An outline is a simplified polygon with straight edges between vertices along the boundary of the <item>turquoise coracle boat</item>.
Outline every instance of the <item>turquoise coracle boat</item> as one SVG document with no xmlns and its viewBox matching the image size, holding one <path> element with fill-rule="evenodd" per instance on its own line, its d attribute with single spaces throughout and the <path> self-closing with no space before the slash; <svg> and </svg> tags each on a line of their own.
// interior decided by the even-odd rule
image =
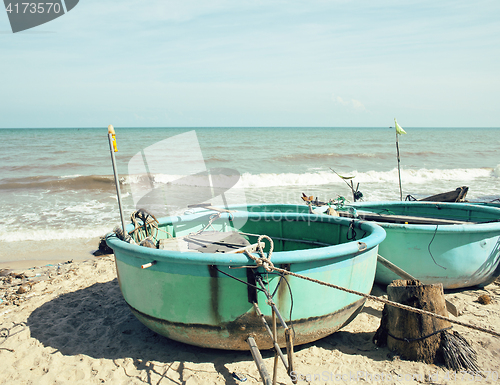
<svg viewBox="0 0 500 385">
<path fill-rule="evenodd" d="M 427 284 L 442 283 L 445 289 L 463 288 L 477 285 L 485 286 L 494 281 L 500 274 L 500 209 L 491 206 L 460 203 L 422 202 L 408 202 L 368 202 L 356 203 L 345 207 L 346 211 L 339 211 L 340 215 L 352 217 L 355 211 L 359 219 L 376 223 L 386 230 L 387 237 L 379 246 L 379 254 L 386 259 L 416 278 Z M 310 207 L 303 205 L 261 204 L 247 206 L 248 211 L 293 212 L 308 213 Z M 375 281 L 381 284 L 389 284 L 400 277 L 378 262 Z M 321 206 L 314 210 L 324 210 L 329 206 Z M 244 206 L 234 206 L 235 209 L 243 210 Z"/>
<path fill-rule="evenodd" d="M 413 202 L 365 202 L 353 204 L 360 217 L 377 223 L 386 230 L 387 236 L 379 248 L 380 255 L 426 284 L 441 283 L 445 289 L 463 288 L 477 285 L 484 286 L 495 280 L 500 274 L 500 210 L 496 208 L 459 203 Z M 377 266 L 376 283 L 388 284 L 399 277 L 379 263 Z"/>
<path fill-rule="evenodd" d="M 137 318 L 151 330 L 175 340 L 203 347 L 236 350 L 248 350 L 247 337 L 253 335 L 260 349 L 270 349 L 273 345 L 253 305 L 256 301 L 269 323 L 271 312 L 266 297 L 255 282 L 260 279 L 264 281 L 279 311 L 293 325 L 295 345 L 299 345 L 319 339 L 334 332 L 354 319 L 365 302 L 364 298 L 294 277 L 267 273 L 262 267 L 254 268 L 255 262 L 243 254 L 228 253 L 181 251 L 149 248 L 121 241 L 114 233 L 107 236 L 107 244 L 114 250 L 119 284 L 124 298 Z M 364 293 L 369 293 L 374 283 L 378 246 L 385 238 L 385 232 L 380 226 L 350 219 L 294 212 L 258 212 L 238 211 L 231 214 L 223 213 L 211 223 L 212 212 L 203 212 L 160 219 L 158 237 L 163 248 L 174 242 L 182 243 L 189 240 L 201 243 L 205 233 L 211 233 L 220 239 L 214 244 L 223 244 L 225 235 L 242 238 L 249 244 L 255 244 L 258 235 L 267 235 L 273 239 L 274 247 L 271 259 L 275 266 L 310 277 Z M 283 336 L 279 333 L 279 346 L 286 345 Z M 131 224 L 126 230 L 134 230 Z M 172 248 L 184 248 L 175 244 Z"/>
</svg>

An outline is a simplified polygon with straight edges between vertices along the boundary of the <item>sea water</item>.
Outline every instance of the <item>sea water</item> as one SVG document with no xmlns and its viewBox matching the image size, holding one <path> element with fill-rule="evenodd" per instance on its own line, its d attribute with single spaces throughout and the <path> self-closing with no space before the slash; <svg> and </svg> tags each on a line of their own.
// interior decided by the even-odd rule
<svg viewBox="0 0 500 385">
<path fill-rule="evenodd" d="M 327 201 L 342 196 L 352 201 L 352 193 L 347 183 L 336 174 L 353 177 L 354 187 L 358 185 L 365 201 L 400 200 L 395 128 L 320 128 L 308 127 L 286 128 L 230 128 L 124 128 L 116 127 L 117 150 L 116 155 L 125 216 L 136 209 L 133 195 L 134 183 L 141 183 L 134 175 L 129 175 L 128 166 L 133 156 L 160 141 L 193 131 L 206 169 L 221 168 L 229 169 L 239 176 L 239 181 L 234 188 L 243 192 L 245 203 L 289 203 L 302 204 L 301 193 Z M 106 127 L 88 128 L 0 129 L 0 261 L 46 259 L 87 256 L 97 246 L 96 239 L 112 230 L 120 221 Z M 402 194 L 420 198 L 454 189 L 465 185 L 469 187 L 467 198 L 471 201 L 490 201 L 500 196 L 500 128 L 406 128 L 407 134 L 398 137 L 400 156 Z M 166 184 L 183 176 L 154 173 L 154 184 Z M 171 148 L 171 154 L 180 165 L 192 159 L 177 148 Z"/>
</svg>

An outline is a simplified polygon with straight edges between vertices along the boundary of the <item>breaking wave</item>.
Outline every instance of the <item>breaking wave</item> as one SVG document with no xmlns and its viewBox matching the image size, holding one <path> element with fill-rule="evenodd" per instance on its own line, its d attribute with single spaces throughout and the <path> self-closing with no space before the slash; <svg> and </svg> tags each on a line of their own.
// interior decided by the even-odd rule
<svg viewBox="0 0 500 385">
<path fill-rule="evenodd" d="M 242 175 L 242 182 L 241 187 L 248 188 L 257 188 L 283 186 L 302 186 L 336 184 L 342 184 L 345 182 L 331 171 L 321 171 L 320 172 L 299 174 L 292 173 L 272 174 L 263 174 L 253 175 L 246 173 Z M 424 184 L 444 180 L 453 181 L 459 183 L 466 183 L 472 181 L 477 178 L 492 177 L 498 177 L 500 174 L 500 165 L 494 169 L 490 168 L 466 169 L 435 169 L 401 170 L 401 177 L 406 183 L 419 184 Z M 355 183 L 393 183 L 398 181 L 398 173 L 397 168 L 389 171 L 377 171 L 341 173 L 342 175 L 355 177 Z"/>
<path fill-rule="evenodd" d="M 110 191 L 114 190 L 114 177 L 94 175 L 88 176 L 75 175 L 60 177 L 43 177 L 11 178 L 0 180 L 0 189 L 4 190 L 9 189 L 15 190 L 30 189 L 67 190 L 89 190 Z M 301 186 L 335 184 L 341 184 L 345 182 L 332 171 L 323 171 L 300 173 L 265 173 L 255 174 L 245 173 L 241 175 L 239 183 L 234 187 L 245 188 L 261 188 L 281 186 Z M 421 184 L 445 180 L 465 183 L 480 178 L 500 178 L 500 164 L 494 168 L 448 169 L 420 169 L 416 170 L 406 169 L 401 170 L 401 178 L 407 183 Z M 150 176 L 140 175 L 128 175 L 119 177 L 121 185 L 151 184 L 155 186 L 161 184 L 177 184 L 195 186 L 207 186 L 207 175 L 193 175 L 189 176 L 160 174 L 155 174 Z M 363 183 L 384 183 L 397 181 L 398 177 L 397 168 L 388 171 L 346 172 L 338 170 L 341 175 L 354 177 L 356 182 Z M 238 174 L 236 170 L 234 175 L 224 174 L 212 179 L 224 183 L 225 179 L 234 179 Z"/>
<path fill-rule="evenodd" d="M 95 176 L 97 175 L 85 176 L 77 175 L 75 176 L 51 177 L 42 176 L 21 178 L 8 178 L 0 181 L 0 189 L 5 190 L 10 189 L 14 190 L 33 189 L 64 190 L 62 189 L 73 190 L 80 190 L 84 189 L 89 190 L 104 190 L 113 188 L 114 184 L 114 180 L 112 176 Z"/>
</svg>

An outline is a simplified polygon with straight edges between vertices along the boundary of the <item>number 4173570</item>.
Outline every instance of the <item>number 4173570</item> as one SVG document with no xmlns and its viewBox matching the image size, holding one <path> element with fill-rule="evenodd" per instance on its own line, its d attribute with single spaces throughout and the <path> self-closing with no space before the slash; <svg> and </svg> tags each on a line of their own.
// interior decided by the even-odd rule
<svg viewBox="0 0 500 385">
<path fill-rule="evenodd" d="M 61 7 L 60 3 L 46 3 L 17 3 L 13 4 L 9 2 L 5 10 L 9 13 L 13 13 L 11 12 L 18 13 L 55 13 L 57 14 L 61 12 Z"/>
</svg>

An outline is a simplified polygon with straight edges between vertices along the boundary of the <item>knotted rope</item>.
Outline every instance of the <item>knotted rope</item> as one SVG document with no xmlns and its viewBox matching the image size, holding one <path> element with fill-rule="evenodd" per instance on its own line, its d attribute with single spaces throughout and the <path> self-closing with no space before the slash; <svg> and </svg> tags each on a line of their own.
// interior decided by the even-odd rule
<svg viewBox="0 0 500 385">
<path fill-rule="evenodd" d="M 274 265 L 271 261 L 271 257 L 274 247 L 274 242 L 269 236 L 265 235 L 259 235 L 257 242 L 258 247 L 259 257 L 253 255 L 246 250 L 244 252 L 250 259 L 254 260 L 258 267 L 262 266 L 267 272 L 271 272 L 278 269 Z M 270 248 L 267 258 L 264 254 L 261 243 L 261 239 L 267 239 L 270 244 Z"/>
</svg>

